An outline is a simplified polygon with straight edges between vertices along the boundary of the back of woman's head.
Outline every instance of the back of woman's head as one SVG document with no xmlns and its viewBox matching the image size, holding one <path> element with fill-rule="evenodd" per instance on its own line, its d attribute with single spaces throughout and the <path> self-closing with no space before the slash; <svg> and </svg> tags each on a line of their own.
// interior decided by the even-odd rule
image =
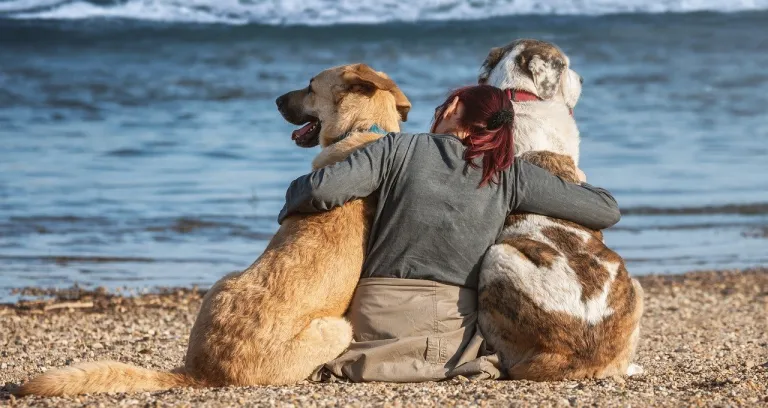
<svg viewBox="0 0 768 408">
<path fill-rule="evenodd" d="M 475 159 L 482 158 L 482 178 L 480 185 L 499 182 L 499 173 L 510 167 L 514 159 L 514 142 L 512 128 L 514 117 L 513 106 L 507 94 L 501 89 L 488 85 L 476 85 L 457 89 L 450 94 L 444 103 L 437 108 L 432 129 L 433 133 L 449 106 L 457 96 L 464 109 L 461 116 L 457 118 L 458 126 L 469 135 L 462 140 L 467 147 L 464 158 L 470 166 L 477 168 L 481 167 L 475 163 Z"/>
</svg>

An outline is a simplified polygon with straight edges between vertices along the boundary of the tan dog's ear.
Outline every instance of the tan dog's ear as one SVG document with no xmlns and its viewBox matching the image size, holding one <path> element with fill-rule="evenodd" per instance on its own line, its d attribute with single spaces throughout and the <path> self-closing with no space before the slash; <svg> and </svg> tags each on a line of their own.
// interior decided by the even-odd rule
<svg viewBox="0 0 768 408">
<path fill-rule="evenodd" d="M 407 98 L 392 80 L 386 74 L 376 71 L 364 64 L 356 64 L 343 72 L 342 79 L 347 87 L 347 91 L 368 94 L 372 93 L 376 89 L 389 91 L 394 96 L 398 112 L 403 122 L 407 121 L 407 116 L 411 108 L 411 104 Z"/>
<path fill-rule="evenodd" d="M 348 91 L 353 92 L 365 93 L 367 94 L 372 93 L 375 89 L 388 90 L 395 86 L 394 82 L 387 77 L 381 75 L 367 65 L 363 64 L 356 64 L 342 72 L 342 79 Z"/>
<path fill-rule="evenodd" d="M 486 84 L 492 71 L 500 61 L 504 54 L 505 50 L 503 47 L 496 47 L 491 49 L 488 55 L 480 68 L 480 72 L 478 76 L 478 84 Z"/>
<path fill-rule="evenodd" d="M 559 56 L 545 56 L 537 54 L 531 54 L 527 55 L 524 51 L 519 57 L 519 65 L 531 75 L 539 97 L 545 100 L 551 99 L 559 89 L 562 75 L 566 67 L 566 62 Z"/>
<path fill-rule="evenodd" d="M 388 91 L 394 96 L 397 110 L 400 115 L 402 122 L 406 122 L 410 110 L 412 105 L 408 99 L 400 89 L 396 85 Z"/>
</svg>

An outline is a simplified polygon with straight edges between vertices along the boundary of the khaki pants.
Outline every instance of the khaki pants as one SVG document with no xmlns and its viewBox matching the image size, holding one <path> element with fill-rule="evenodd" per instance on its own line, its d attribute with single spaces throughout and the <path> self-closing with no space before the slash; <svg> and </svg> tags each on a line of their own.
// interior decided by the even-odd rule
<svg viewBox="0 0 768 408">
<path fill-rule="evenodd" d="M 357 382 L 373 381 L 396 382 L 412 382 L 439 381 L 459 375 L 477 379 L 495 379 L 500 377 L 498 358 L 486 349 L 485 342 L 477 327 L 477 294 L 474 290 L 423 280 L 388 278 L 367 278 L 360 281 L 349 309 L 347 316 L 353 326 L 354 339 L 348 350 L 337 358 L 321 367 L 311 376 L 309 380 L 320 381 L 335 377 Z"/>
</svg>

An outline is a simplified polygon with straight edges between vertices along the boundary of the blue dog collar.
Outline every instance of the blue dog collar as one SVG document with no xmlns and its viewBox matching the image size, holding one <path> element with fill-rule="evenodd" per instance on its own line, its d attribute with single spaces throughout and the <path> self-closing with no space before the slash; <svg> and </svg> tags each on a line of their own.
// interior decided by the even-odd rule
<svg viewBox="0 0 768 408">
<path fill-rule="evenodd" d="M 376 124 L 373 124 L 370 128 L 364 131 L 360 130 L 353 131 L 347 132 L 341 135 L 336 141 L 337 142 L 342 140 L 349 136 L 350 133 L 357 132 L 369 132 L 378 134 L 385 135 L 388 133 Z"/>
</svg>

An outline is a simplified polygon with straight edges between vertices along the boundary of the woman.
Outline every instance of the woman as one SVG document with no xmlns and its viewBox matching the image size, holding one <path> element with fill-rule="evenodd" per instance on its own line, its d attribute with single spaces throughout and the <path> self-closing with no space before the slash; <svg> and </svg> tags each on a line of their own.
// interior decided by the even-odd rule
<svg viewBox="0 0 768 408">
<path fill-rule="evenodd" d="M 531 212 L 568 220 L 596 229 L 603 229 L 618 223 L 620 216 L 616 202 L 607 191 L 584 184 L 570 184 L 538 167 L 514 158 L 511 124 L 514 118 L 511 103 L 501 89 L 481 84 L 456 90 L 437 108 L 431 134 L 390 134 L 350 156 L 347 160 L 303 176 L 293 181 L 286 194 L 286 204 L 279 216 L 279 222 L 294 213 L 326 211 L 353 199 L 374 194 L 378 199 L 361 278 L 347 316 L 353 325 L 355 341 L 343 355 L 323 367 L 312 379 L 319 379 L 325 374 L 357 381 L 417 382 L 439 380 L 458 375 L 486 378 L 499 378 L 495 356 L 488 356 L 482 337 L 476 329 L 477 283 L 483 256 L 502 229 L 506 216 L 513 211 Z"/>
</svg>

